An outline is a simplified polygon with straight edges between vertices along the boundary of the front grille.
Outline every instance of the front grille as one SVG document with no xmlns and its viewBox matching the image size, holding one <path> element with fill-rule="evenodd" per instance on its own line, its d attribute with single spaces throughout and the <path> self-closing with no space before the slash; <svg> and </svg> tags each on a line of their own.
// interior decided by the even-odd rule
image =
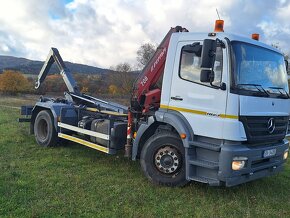
<svg viewBox="0 0 290 218">
<path fill-rule="evenodd" d="M 239 120 L 243 123 L 246 132 L 247 140 L 250 143 L 269 142 L 281 140 L 285 137 L 287 129 L 289 117 L 287 116 L 274 116 L 272 117 L 268 116 L 240 116 Z M 275 128 L 273 132 L 271 134 L 268 128 L 269 126 L 269 119 L 270 119 L 273 118 L 275 124 Z"/>
</svg>

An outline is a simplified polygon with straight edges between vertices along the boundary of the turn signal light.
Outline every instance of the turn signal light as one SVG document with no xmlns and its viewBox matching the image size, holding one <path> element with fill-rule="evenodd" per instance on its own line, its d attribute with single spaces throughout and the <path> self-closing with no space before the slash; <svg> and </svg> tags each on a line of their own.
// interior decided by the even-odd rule
<svg viewBox="0 0 290 218">
<path fill-rule="evenodd" d="M 183 134 L 180 134 L 181 139 L 185 139 L 186 138 L 186 134 L 185 133 L 181 133 Z"/>
<path fill-rule="evenodd" d="M 252 34 L 252 39 L 255 40 L 259 41 L 259 34 L 255 33 Z"/>
<path fill-rule="evenodd" d="M 215 32 L 224 32 L 224 20 L 216 20 L 215 25 L 214 33 Z"/>
</svg>

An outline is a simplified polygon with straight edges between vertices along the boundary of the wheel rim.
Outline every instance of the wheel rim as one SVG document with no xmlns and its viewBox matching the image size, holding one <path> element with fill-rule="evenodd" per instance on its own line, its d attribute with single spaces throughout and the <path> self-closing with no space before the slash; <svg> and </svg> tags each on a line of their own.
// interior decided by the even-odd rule
<svg viewBox="0 0 290 218">
<path fill-rule="evenodd" d="M 39 122 L 38 128 L 39 128 L 38 134 L 38 138 L 43 141 L 47 138 L 48 134 L 48 124 L 46 120 L 42 119 Z"/>
<path fill-rule="evenodd" d="M 157 170 L 165 174 L 171 174 L 175 173 L 179 170 L 182 163 L 181 155 L 179 153 L 174 147 L 170 146 L 166 146 L 164 147 L 159 149 L 156 153 L 154 159 Z"/>
</svg>

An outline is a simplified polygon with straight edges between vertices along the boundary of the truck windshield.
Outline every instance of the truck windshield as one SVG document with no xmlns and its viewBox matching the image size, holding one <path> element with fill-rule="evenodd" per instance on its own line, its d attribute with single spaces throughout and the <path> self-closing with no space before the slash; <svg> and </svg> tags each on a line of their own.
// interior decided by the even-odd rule
<svg viewBox="0 0 290 218">
<path fill-rule="evenodd" d="M 265 91 L 272 96 L 283 97 L 283 95 L 288 96 L 288 82 L 286 69 L 283 55 L 277 52 L 265 48 L 250 44 L 236 41 L 233 41 L 232 44 L 233 51 L 235 68 L 235 79 L 236 89 L 248 90 L 253 93 L 258 92 Z"/>
</svg>

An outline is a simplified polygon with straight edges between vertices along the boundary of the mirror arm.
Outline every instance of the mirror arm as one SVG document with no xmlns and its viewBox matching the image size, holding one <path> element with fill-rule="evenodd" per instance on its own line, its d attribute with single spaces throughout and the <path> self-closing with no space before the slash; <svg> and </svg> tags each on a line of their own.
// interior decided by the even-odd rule
<svg viewBox="0 0 290 218">
<path fill-rule="evenodd" d="M 210 82 L 210 85 L 215 88 L 218 89 L 220 89 L 224 91 L 225 89 L 226 91 L 226 84 L 223 82 L 221 82 L 220 86 L 218 86 L 211 83 L 213 82 Z"/>
<path fill-rule="evenodd" d="M 216 40 L 217 44 L 217 46 L 220 45 L 220 47 L 224 49 L 225 47 L 226 49 L 225 43 L 221 40 L 217 38 Z"/>
<path fill-rule="evenodd" d="M 220 86 L 215 85 L 211 82 L 213 82 L 214 76 L 213 77 L 214 73 L 213 68 L 211 68 L 211 72 L 210 85 L 215 88 L 219 89 L 222 87 Z"/>
<path fill-rule="evenodd" d="M 210 85 L 215 88 L 221 88 L 217 86 L 212 83 L 214 79 L 214 73 L 213 68 L 214 70 L 214 61 L 212 64 L 210 78 Z M 215 57 L 215 54 L 214 55 Z"/>
<path fill-rule="evenodd" d="M 212 87 L 223 90 L 226 90 L 226 84 L 223 82 L 221 82 L 219 86 L 215 85 L 212 83 L 214 78 L 214 74 L 213 67 L 212 65 L 211 72 L 210 82 L 209 82 Z"/>
</svg>

